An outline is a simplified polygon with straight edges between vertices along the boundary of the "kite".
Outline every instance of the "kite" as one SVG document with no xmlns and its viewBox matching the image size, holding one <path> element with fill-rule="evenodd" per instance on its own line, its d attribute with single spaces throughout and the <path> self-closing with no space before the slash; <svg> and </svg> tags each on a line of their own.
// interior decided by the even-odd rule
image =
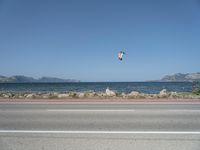
<svg viewBox="0 0 200 150">
<path fill-rule="evenodd" d="M 122 51 L 121 50 L 118 54 L 118 58 L 121 62 L 123 58 L 123 55 L 126 53 Z"/>
</svg>

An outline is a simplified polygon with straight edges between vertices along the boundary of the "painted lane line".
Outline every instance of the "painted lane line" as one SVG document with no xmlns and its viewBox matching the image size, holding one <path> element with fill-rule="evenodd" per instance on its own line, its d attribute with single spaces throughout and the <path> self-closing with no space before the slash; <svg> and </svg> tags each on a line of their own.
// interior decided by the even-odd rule
<svg viewBox="0 0 200 150">
<path fill-rule="evenodd" d="M 41 110 L 39 111 L 44 111 L 42 110 L 47 111 L 123 111 L 121 112 L 126 111 L 128 112 L 129 110 L 130 112 L 135 111 L 148 112 L 150 111 L 153 112 L 151 111 L 155 112 L 160 111 L 158 112 L 162 111 L 175 112 L 182 112 L 180 111 L 187 112 L 200 112 L 200 109 L 192 109 L 194 110 L 190 109 L 73 109 L 69 108 L 71 109 L 36 109 L 36 111 Z M 0 107 L 0 111 L 31 111 L 31 112 L 35 110 L 26 109 L 22 110 L 18 110 L 2 109 Z"/>
<path fill-rule="evenodd" d="M 149 110 L 133 109 L 46 109 L 42 110 L 44 109 L 32 110 L 12 110 L 0 109 L 0 112 L 8 112 L 6 111 L 13 112 L 20 112 L 24 111 L 29 112 L 39 111 L 54 112 L 135 112 L 150 113 L 148 112 L 155 113 L 167 112 L 172 113 L 200 113 L 200 110 L 192 110 L 186 109 L 182 110 L 177 109 L 165 110 Z"/>
<path fill-rule="evenodd" d="M 200 135 L 200 131 L 68 131 L 56 130 L 58 131 L 54 130 L 0 130 L 0 133 L 24 133 L 29 134 L 27 133 L 38 134 L 167 134 L 171 135 L 169 134 L 178 135 L 176 134 L 181 135 Z"/>
<path fill-rule="evenodd" d="M 192 109 L 173 109 L 175 110 L 171 109 L 173 110 L 168 110 L 166 111 L 173 112 L 200 112 L 200 110 L 198 109 L 190 110 Z"/>
<path fill-rule="evenodd" d="M 73 112 L 71 111 L 76 112 L 76 111 L 79 112 L 134 112 L 137 110 L 131 109 L 115 109 L 117 110 L 111 109 L 48 109 L 45 111 L 54 112 Z"/>
<path fill-rule="evenodd" d="M 179 109 L 163 110 L 145 110 L 137 109 L 139 110 L 135 109 L 46 109 L 46 111 L 53 112 L 137 112 L 135 111 L 140 112 L 150 112 L 148 111 L 154 112 L 158 112 L 162 111 L 163 113 L 163 111 L 172 112 L 200 112 L 200 110 L 196 110 L 184 109 Z"/>
</svg>

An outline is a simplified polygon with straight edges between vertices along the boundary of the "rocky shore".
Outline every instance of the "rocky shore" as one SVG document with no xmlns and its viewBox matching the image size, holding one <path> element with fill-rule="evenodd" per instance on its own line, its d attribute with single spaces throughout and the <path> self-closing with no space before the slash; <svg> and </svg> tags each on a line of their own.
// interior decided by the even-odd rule
<svg viewBox="0 0 200 150">
<path fill-rule="evenodd" d="M 65 92 L 61 93 L 55 92 L 49 92 L 45 93 L 39 92 L 34 93 L 32 92 L 23 92 L 18 93 L 14 92 L 0 92 L 0 99 L 82 99 L 87 98 L 96 99 L 94 98 L 103 99 L 118 99 L 116 98 L 125 99 L 163 99 L 161 98 L 170 99 L 200 99 L 200 97 L 199 95 L 195 95 L 191 93 L 185 93 L 169 92 L 165 89 L 161 90 L 158 94 L 148 94 L 142 93 L 135 91 L 133 91 L 129 93 L 118 93 L 107 88 L 105 92 Z"/>
</svg>

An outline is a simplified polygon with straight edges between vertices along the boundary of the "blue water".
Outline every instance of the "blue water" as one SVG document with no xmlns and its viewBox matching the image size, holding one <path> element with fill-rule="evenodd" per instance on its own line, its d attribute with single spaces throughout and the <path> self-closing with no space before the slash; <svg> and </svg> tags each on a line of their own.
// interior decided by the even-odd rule
<svg viewBox="0 0 200 150">
<path fill-rule="evenodd" d="M 163 89 L 165 89 L 169 91 L 184 92 L 188 92 L 192 91 L 192 83 L 190 82 L 90 82 L 86 83 L 82 82 L 83 83 L 0 83 L 0 92 L 64 92 L 73 91 L 80 92 L 89 91 L 100 92 L 105 91 L 108 86 L 110 89 L 120 93 L 123 92 L 128 93 L 132 91 L 136 91 L 146 93 L 158 93 Z"/>
</svg>

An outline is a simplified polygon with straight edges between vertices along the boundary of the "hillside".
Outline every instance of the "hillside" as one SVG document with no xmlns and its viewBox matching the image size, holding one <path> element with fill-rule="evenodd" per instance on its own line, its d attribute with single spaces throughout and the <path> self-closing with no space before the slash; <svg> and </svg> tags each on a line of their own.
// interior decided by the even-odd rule
<svg viewBox="0 0 200 150">
<path fill-rule="evenodd" d="M 9 77 L 3 76 L 0 75 L 0 83 L 29 83 L 30 81 L 30 83 L 34 82 L 45 83 L 49 82 L 48 83 L 66 82 L 80 82 L 80 81 L 72 79 L 63 79 L 52 77 L 42 77 L 38 79 L 36 79 L 32 77 L 23 76 L 19 75 Z"/>
<path fill-rule="evenodd" d="M 171 82 L 170 81 L 174 82 L 179 81 L 177 82 L 182 81 L 190 81 L 188 82 L 196 81 L 200 81 L 200 72 L 196 72 L 198 73 L 187 73 L 185 74 L 179 73 L 172 75 L 167 75 L 162 78 L 161 81 L 164 81 L 169 82 L 167 81 Z"/>
</svg>

